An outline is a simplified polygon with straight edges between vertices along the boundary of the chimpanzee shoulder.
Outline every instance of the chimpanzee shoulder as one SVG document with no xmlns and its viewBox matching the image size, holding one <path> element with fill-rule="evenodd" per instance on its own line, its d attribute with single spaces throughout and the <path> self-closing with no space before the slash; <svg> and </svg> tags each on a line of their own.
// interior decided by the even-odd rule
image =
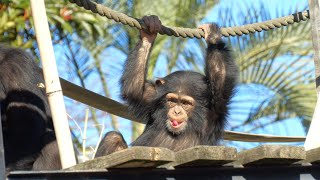
<svg viewBox="0 0 320 180">
<path fill-rule="evenodd" d="M 23 50 L 0 45 L 0 92 L 1 114 L 5 153 L 5 162 L 7 167 L 7 171 L 16 170 L 29 170 L 33 168 L 33 164 L 37 159 L 43 148 L 55 140 L 52 121 L 47 97 L 44 88 L 40 88 L 39 84 L 44 84 L 44 78 L 41 70 L 30 55 Z M 57 149 L 47 148 L 54 154 L 59 150 Z M 57 161 L 59 161 L 59 157 L 57 157 Z"/>
</svg>

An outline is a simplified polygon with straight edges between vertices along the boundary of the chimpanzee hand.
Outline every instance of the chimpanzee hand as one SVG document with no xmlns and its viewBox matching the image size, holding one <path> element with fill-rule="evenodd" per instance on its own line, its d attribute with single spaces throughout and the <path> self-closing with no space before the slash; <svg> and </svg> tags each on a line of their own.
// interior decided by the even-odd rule
<svg viewBox="0 0 320 180">
<path fill-rule="evenodd" d="M 145 30 L 140 30 L 140 35 L 142 40 L 146 40 L 152 44 L 156 37 L 158 32 L 160 31 L 161 27 L 161 22 L 157 16 L 153 15 L 149 16 L 145 16 L 141 19 L 143 20 L 145 25 L 148 28 Z"/>
<path fill-rule="evenodd" d="M 208 24 L 200 25 L 198 28 L 203 30 L 205 34 L 205 39 L 208 44 L 215 44 L 219 42 L 220 40 L 221 42 L 221 34 L 219 26 L 217 24 L 211 23 L 213 24 Z"/>
</svg>

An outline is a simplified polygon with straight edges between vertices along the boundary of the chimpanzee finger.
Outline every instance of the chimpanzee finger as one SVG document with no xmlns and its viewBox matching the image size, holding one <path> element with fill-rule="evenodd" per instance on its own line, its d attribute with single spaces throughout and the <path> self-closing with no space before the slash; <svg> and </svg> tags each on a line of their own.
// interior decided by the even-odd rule
<svg viewBox="0 0 320 180">
<path fill-rule="evenodd" d="M 150 16 L 150 25 L 149 29 L 150 33 L 154 34 L 158 32 L 155 32 L 155 27 L 157 18 L 156 20 L 156 16 L 152 16 L 154 15 Z"/>
<path fill-rule="evenodd" d="M 150 32 L 150 17 L 148 16 L 144 16 L 142 19 L 145 25 L 148 32 Z"/>
<path fill-rule="evenodd" d="M 155 31 L 158 33 L 160 31 L 161 27 L 161 22 L 157 16 L 155 26 Z"/>
<path fill-rule="evenodd" d="M 210 25 L 208 24 L 204 24 L 202 25 L 201 25 L 197 28 L 200 29 L 201 29 L 206 32 L 210 30 Z"/>
<path fill-rule="evenodd" d="M 204 35 L 205 37 L 203 38 L 207 39 L 207 38 L 210 33 L 209 34 L 210 29 L 208 24 L 205 24 L 201 25 L 197 28 L 203 30 L 205 34 Z"/>
</svg>

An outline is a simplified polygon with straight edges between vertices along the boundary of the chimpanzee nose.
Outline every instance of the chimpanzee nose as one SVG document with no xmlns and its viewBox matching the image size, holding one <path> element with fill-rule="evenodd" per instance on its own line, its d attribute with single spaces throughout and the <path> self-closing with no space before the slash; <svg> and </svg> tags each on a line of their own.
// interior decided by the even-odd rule
<svg viewBox="0 0 320 180">
<path fill-rule="evenodd" d="M 181 109 L 180 108 L 176 106 L 174 109 L 175 114 L 177 114 L 177 115 L 181 113 Z"/>
</svg>

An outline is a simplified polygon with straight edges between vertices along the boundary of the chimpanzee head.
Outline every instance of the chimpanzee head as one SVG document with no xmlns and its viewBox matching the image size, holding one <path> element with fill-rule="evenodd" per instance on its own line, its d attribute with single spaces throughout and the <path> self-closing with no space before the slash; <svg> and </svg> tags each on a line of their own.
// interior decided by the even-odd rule
<svg viewBox="0 0 320 180">
<path fill-rule="evenodd" d="M 167 130 L 174 135 L 178 135 L 186 131 L 190 130 L 194 132 L 200 133 L 204 131 L 204 125 L 206 125 L 207 117 L 209 111 L 210 93 L 207 82 L 206 77 L 202 74 L 190 71 L 177 71 L 163 78 L 156 81 L 156 87 L 157 95 L 156 100 L 155 111 L 153 115 L 154 123 L 159 124 L 165 124 Z"/>
</svg>

